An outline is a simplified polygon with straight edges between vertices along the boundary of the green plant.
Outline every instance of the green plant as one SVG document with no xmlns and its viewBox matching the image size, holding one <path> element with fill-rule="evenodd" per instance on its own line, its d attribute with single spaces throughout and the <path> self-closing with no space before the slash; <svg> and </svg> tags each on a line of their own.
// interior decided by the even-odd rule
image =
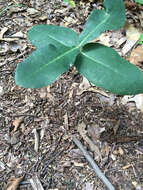
<svg viewBox="0 0 143 190">
<path fill-rule="evenodd" d="M 135 0 L 136 2 L 142 5 L 143 4 L 143 0 Z"/>
<path fill-rule="evenodd" d="M 138 42 L 139 44 L 143 45 L 143 33 L 142 35 L 141 33 L 140 38 Z"/>
<path fill-rule="evenodd" d="M 128 94 L 137 94 L 143 92 L 143 74 L 138 68 L 121 57 L 116 51 L 111 48 L 105 46 L 98 43 L 91 43 L 91 41 L 98 37 L 102 33 L 107 30 L 115 30 L 120 28 L 124 25 L 125 21 L 125 11 L 124 4 L 122 0 L 104 0 L 104 10 L 94 10 L 89 17 L 85 25 L 83 32 L 79 35 L 75 32 L 70 29 L 69 28 L 51 25 L 39 25 L 35 26 L 29 31 L 28 36 L 31 42 L 36 46 L 37 50 L 32 53 L 23 63 L 18 64 L 15 76 L 16 84 L 23 87 L 30 88 L 40 88 L 48 85 L 54 82 L 60 75 L 69 70 L 69 69 L 73 64 L 81 74 L 87 78 L 90 82 L 111 92 L 117 94 L 121 95 Z"/>
<path fill-rule="evenodd" d="M 72 7 L 75 7 L 75 1 L 73 0 L 64 0 L 64 1 L 69 3 Z"/>
</svg>

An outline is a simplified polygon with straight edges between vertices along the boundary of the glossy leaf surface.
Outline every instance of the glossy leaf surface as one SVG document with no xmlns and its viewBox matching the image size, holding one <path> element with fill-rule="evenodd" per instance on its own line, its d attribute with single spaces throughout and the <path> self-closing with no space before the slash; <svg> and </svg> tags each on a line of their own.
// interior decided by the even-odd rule
<svg viewBox="0 0 143 190">
<path fill-rule="evenodd" d="M 83 31 L 80 36 L 80 46 L 82 46 L 86 44 L 88 42 L 95 39 L 95 38 L 99 37 L 100 34 L 107 30 L 113 30 L 121 28 L 124 25 L 125 21 L 125 9 L 123 0 L 105 0 L 104 3 L 104 10 L 94 10 L 89 17 L 85 25 L 85 27 Z"/>
<path fill-rule="evenodd" d="M 103 45 L 97 43 L 95 44 L 91 43 L 86 45 L 77 57 L 75 65 L 79 72 L 84 76 L 92 83 L 109 91 L 116 94 L 122 95 L 127 94 L 131 95 L 141 93 L 143 92 L 143 74 L 138 68 L 121 57 L 120 56 L 116 51 L 110 48 Z"/>
<path fill-rule="evenodd" d="M 15 77 L 17 85 L 28 88 L 38 88 L 46 86 L 54 82 L 60 75 L 69 70 L 69 69 L 74 62 L 77 55 L 79 51 L 77 48 L 71 48 L 63 46 L 59 46 L 58 48 L 51 44 L 48 44 L 48 45 L 41 47 L 37 50 L 32 53 L 25 61 L 25 62 L 18 64 L 18 66 L 16 72 Z"/>
<path fill-rule="evenodd" d="M 70 29 L 63 27 L 56 26 L 50 25 L 38 25 L 36 26 L 35 26 L 29 31 L 28 36 L 33 45 L 37 46 L 37 50 L 30 55 L 23 63 L 18 64 L 18 67 L 17 67 L 15 76 L 16 84 L 23 87 L 30 88 L 38 88 L 46 86 L 52 83 L 62 74 L 67 71 L 71 67 L 74 62 L 78 52 L 80 51 L 74 46 L 78 44 L 79 37 L 78 34 Z"/>
<path fill-rule="evenodd" d="M 60 26 L 48 25 L 37 25 L 33 27 L 32 28 L 28 33 L 28 37 L 29 39 L 32 43 L 34 45 L 38 48 L 38 47 L 43 46 L 46 44 L 50 44 L 50 43 L 55 45 L 55 46 L 60 44 L 61 45 L 67 46 L 69 47 L 76 46 L 79 42 L 79 35 L 77 33 L 70 29 L 65 27 Z"/>
</svg>

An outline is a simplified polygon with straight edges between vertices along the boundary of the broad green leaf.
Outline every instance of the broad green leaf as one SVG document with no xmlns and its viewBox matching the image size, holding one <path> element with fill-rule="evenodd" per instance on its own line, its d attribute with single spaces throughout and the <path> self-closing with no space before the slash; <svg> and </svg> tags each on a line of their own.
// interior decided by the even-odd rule
<svg viewBox="0 0 143 190">
<path fill-rule="evenodd" d="M 142 5 L 143 4 L 143 0 L 136 0 L 136 2 Z"/>
<path fill-rule="evenodd" d="M 124 25 L 125 21 L 125 10 L 123 0 L 105 0 L 104 3 L 104 10 L 94 10 L 89 17 L 85 25 L 85 27 L 83 31 L 80 36 L 80 46 L 82 46 L 86 44 L 88 42 L 95 39 L 96 38 L 102 33 L 107 30 L 115 30 L 120 28 Z"/>
<path fill-rule="evenodd" d="M 70 47 L 62 46 L 61 45 L 57 47 L 51 44 L 49 44 L 39 48 L 30 55 L 25 61 L 25 62 L 18 64 L 15 76 L 16 84 L 23 87 L 30 88 L 40 88 L 48 85 L 54 82 L 60 75 L 69 70 L 69 69 L 74 62 L 77 55 L 79 51 L 79 49 L 75 47 L 71 48 Z"/>
<path fill-rule="evenodd" d="M 70 29 L 65 27 L 60 26 L 48 25 L 35 25 L 28 33 L 28 37 L 34 46 L 35 45 L 37 47 L 43 46 L 48 43 L 49 44 L 59 45 L 59 44 L 70 47 L 75 46 L 78 44 L 79 40 L 79 35 L 77 33 Z"/>
<path fill-rule="evenodd" d="M 138 68 L 121 57 L 120 56 L 116 51 L 110 48 L 103 45 L 97 43 L 95 44 L 92 43 L 90 44 L 85 45 L 80 53 L 77 57 L 75 65 L 79 72 L 85 76 L 90 82 L 111 92 L 117 94 L 122 95 L 126 94 L 127 95 L 132 95 L 136 94 L 141 93 L 143 92 L 143 74 Z"/>
</svg>

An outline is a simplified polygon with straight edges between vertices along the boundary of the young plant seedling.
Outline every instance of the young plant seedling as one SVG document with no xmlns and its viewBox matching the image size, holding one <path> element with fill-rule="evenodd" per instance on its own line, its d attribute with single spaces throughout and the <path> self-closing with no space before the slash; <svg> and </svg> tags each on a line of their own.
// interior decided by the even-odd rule
<svg viewBox="0 0 143 190">
<path fill-rule="evenodd" d="M 60 75 L 69 70 L 69 69 L 73 64 L 81 74 L 87 78 L 90 82 L 111 92 L 116 94 L 123 95 L 131 95 L 138 94 L 143 92 L 143 73 L 135 66 L 124 59 L 114 50 L 101 44 L 96 43 L 89 42 L 100 36 L 100 34 L 107 30 L 115 30 L 120 28 L 124 25 L 125 21 L 125 11 L 124 4 L 122 0 L 105 0 L 103 6 L 104 4 L 104 10 L 93 10 L 86 23 L 83 32 L 79 35 L 75 32 L 69 28 L 51 25 L 39 25 L 35 26 L 29 31 L 28 36 L 32 44 L 36 46 L 37 50 L 32 53 L 23 63 L 18 64 L 15 76 L 16 84 L 23 87 L 30 88 L 40 88 L 48 85 L 54 82 Z"/>
</svg>

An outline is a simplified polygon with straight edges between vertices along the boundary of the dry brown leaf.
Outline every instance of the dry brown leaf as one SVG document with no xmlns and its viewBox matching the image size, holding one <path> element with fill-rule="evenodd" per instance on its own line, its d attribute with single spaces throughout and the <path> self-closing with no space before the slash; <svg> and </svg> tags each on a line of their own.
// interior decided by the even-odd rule
<svg viewBox="0 0 143 190">
<path fill-rule="evenodd" d="M 116 121 L 115 120 L 115 124 L 113 129 L 114 133 L 115 136 L 117 132 L 118 131 L 120 123 L 120 120 Z"/>
<path fill-rule="evenodd" d="M 99 40 L 100 43 L 109 47 L 111 47 L 113 45 L 109 42 L 111 41 L 109 36 L 105 33 L 104 33 L 102 34 L 101 34 L 99 38 L 96 40 Z"/>
<path fill-rule="evenodd" d="M 83 122 L 79 124 L 78 127 L 78 131 L 84 140 L 89 144 L 91 151 L 92 151 L 97 154 L 97 158 L 95 159 L 99 159 L 100 158 L 101 160 L 101 154 L 98 147 L 94 144 L 92 140 L 86 135 L 87 131 L 86 130 L 86 124 Z"/>
<path fill-rule="evenodd" d="M 106 142 L 105 146 L 105 150 L 107 157 L 109 154 L 109 146 Z"/>
<path fill-rule="evenodd" d="M 69 157 L 73 158 L 74 159 L 78 159 L 76 158 L 80 159 L 85 157 L 84 156 L 81 150 L 79 149 L 73 149 L 69 151 Z"/>
<path fill-rule="evenodd" d="M 89 125 L 88 126 L 88 134 L 91 138 L 93 142 L 94 140 L 94 142 L 98 140 L 99 139 L 102 132 L 105 131 L 105 128 L 101 128 L 99 125 L 95 124 L 91 124 Z"/>
<path fill-rule="evenodd" d="M 80 84 L 77 92 L 77 95 L 81 95 L 83 92 L 88 91 L 88 90 L 91 86 L 88 80 L 84 77 L 83 76 L 83 80 Z"/>
<path fill-rule="evenodd" d="M 13 121 L 14 129 L 13 131 L 16 132 L 14 131 L 18 131 L 17 130 L 24 118 L 25 117 L 21 117 L 19 118 L 18 118 Z"/>
<path fill-rule="evenodd" d="M 124 96 L 121 101 L 122 104 L 124 105 L 128 103 L 129 102 L 135 102 L 137 109 L 139 109 L 143 114 L 143 94 L 139 94 L 137 95 L 133 96 L 135 97 L 131 96 Z"/>
<path fill-rule="evenodd" d="M 17 189 L 19 185 L 19 184 L 23 178 L 23 176 L 18 178 L 17 178 L 13 176 L 10 178 L 10 179 L 8 184 L 5 190 L 17 190 Z"/>
<path fill-rule="evenodd" d="M 123 155 L 124 153 L 123 149 L 120 147 L 119 146 L 119 150 L 118 150 L 120 155 Z"/>
<path fill-rule="evenodd" d="M 131 53 L 129 60 L 130 62 L 136 65 L 140 65 L 143 61 L 143 46 L 139 45 L 141 46 L 136 46 L 138 47 L 134 49 Z"/>
</svg>

